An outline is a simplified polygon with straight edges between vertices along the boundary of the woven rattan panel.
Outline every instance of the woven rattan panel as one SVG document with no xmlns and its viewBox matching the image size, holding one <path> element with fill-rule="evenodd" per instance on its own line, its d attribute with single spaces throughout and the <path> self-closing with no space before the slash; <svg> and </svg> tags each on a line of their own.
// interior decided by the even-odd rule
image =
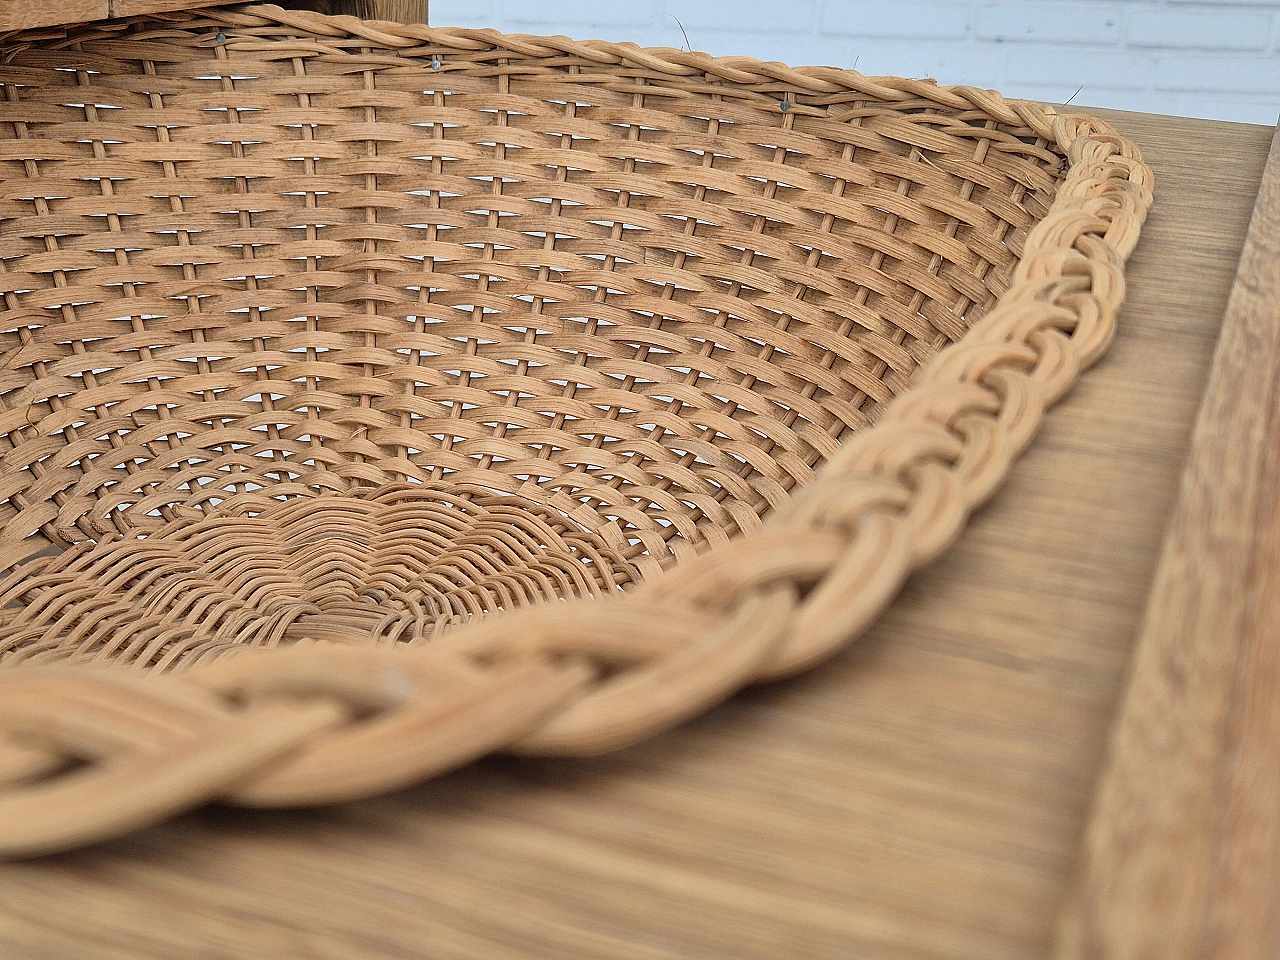
<svg viewBox="0 0 1280 960">
<path fill-rule="evenodd" d="M 241 803 L 318 802 L 382 789 L 502 745 L 552 752 L 604 749 L 668 725 L 752 680 L 796 671 L 859 634 L 914 568 L 945 548 L 1031 437 L 1042 413 L 1107 346 L 1123 290 L 1122 269 L 1150 200 L 1150 175 L 1132 146 L 1099 123 L 974 89 L 621 45 L 384 24 L 255 6 L 167 15 L 0 37 L 0 550 L 10 573 L 0 584 L 0 660 L 8 667 L 59 659 L 187 668 L 179 681 L 150 680 L 111 700 L 181 689 L 149 726 L 103 741 L 0 747 L 0 783 L 43 777 L 63 763 L 138 749 L 162 726 L 191 732 L 264 696 L 271 735 L 227 753 L 241 721 L 225 728 L 197 795 L 234 778 Z M 244 772 L 349 716 L 365 731 L 249 785 Z M 106 722 L 57 676 L 13 670 L 2 681 L 83 717 L 82 733 Z M 277 645 L 304 647 L 280 661 L 219 654 Z M 417 730 L 410 760 L 393 734 Z"/>
<path fill-rule="evenodd" d="M 397 56 L 353 37 L 318 45 L 277 24 L 215 39 L 220 20 L 192 17 L 179 31 L 141 20 L 21 49 L 5 68 L 6 300 L 4 426 L 24 483 L 4 492 L 27 533 L 39 522 L 67 541 L 174 520 L 176 508 L 257 510 L 273 495 L 342 491 L 405 479 L 489 490 L 549 504 L 609 539 L 620 561 L 663 558 L 752 527 L 847 436 L 875 419 L 877 405 L 906 388 L 919 362 L 961 334 L 1006 286 L 1027 231 L 1049 208 L 1061 159 L 1031 132 L 953 114 L 924 99 L 886 105 L 846 96 L 787 106 L 787 95 L 619 65 L 611 69 L 494 49 Z"/>
</svg>

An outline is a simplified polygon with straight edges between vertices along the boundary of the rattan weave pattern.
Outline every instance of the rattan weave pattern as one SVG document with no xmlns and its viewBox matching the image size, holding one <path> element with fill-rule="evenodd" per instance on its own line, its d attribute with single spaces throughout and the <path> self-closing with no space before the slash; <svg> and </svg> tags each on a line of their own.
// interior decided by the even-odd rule
<svg viewBox="0 0 1280 960">
<path fill-rule="evenodd" d="M 635 741 L 701 710 L 748 682 L 798 671 L 858 636 L 913 570 L 943 549 L 1002 478 L 1049 406 L 1108 345 L 1123 292 L 1122 268 L 1150 203 L 1151 176 L 1134 147 L 1101 123 L 969 88 L 622 45 L 394 25 L 252 7 L 158 16 L 0 38 L 0 493 L 7 578 L 0 582 L 0 851 L 31 854 L 108 836 L 211 798 L 268 805 L 329 802 L 412 782 L 493 749 L 586 753 Z"/>
</svg>

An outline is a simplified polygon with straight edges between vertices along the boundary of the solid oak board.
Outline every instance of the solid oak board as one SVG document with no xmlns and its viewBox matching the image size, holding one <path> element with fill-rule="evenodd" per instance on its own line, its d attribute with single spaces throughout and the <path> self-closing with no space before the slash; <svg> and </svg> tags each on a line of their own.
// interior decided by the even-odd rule
<svg viewBox="0 0 1280 960">
<path fill-rule="evenodd" d="M 169 11 L 233 2 L 233 0 L 53 0 L 0 0 L 0 31 L 86 22 L 108 18 Z"/>
<path fill-rule="evenodd" d="M 236 0 L 56 0 L 0 0 L 0 31 L 84 22 L 110 18 L 171 11 L 234 2 Z M 428 23 L 428 0 L 303 0 L 299 2 L 280 0 L 281 7 L 323 7 L 322 12 L 355 14 L 366 19 L 395 21 L 403 23 Z"/>
<path fill-rule="evenodd" d="M 1129 297 L 1113 349 L 1048 418 L 1042 433 L 949 555 L 915 577 L 871 634 L 833 661 L 791 681 L 755 688 L 675 732 L 594 761 L 487 760 L 439 780 L 379 799 L 330 809 L 282 813 L 210 809 L 119 841 L 43 860 L 0 866 L 0 956 L 39 960 L 77 956 L 125 960 L 185 958 L 530 960 L 1024 960 L 1047 957 L 1178 482 L 1271 134 L 1252 126 L 1096 111 L 1140 144 L 1157 177 L 1157 201 L 1128 270 Z"/>
<path fill-rule="evenodd" d="M 356 14 L 366 19 L 391 21 L 402 23 L 428 23 L 428 0 L 358 0 Z"/>
<path fill-rule="evenodd" d="M 110 0 L 109 17 L 120 17 L 179 10 L 203 6 L 212 6 L 222 3 L 232 2 L 232 0 L 214 0 L 210 2 L 206 0 Z"/>
<path fill-rule="evenodd" d="M 44 0 L 0 0 L 0 31 L 69 23 L 92 21 L 110 16 L 110 0 L 61 0 L 55 4 Z"/>
<path fill-rule="evenodd" d="M 1277 132 L 1257 200 L 1196 430 L 1178 508 L 1167 538 L 1136 654 L 1134 671 L 1083 848 L 1082 871 L 1063 924 L 1060 960 L 1271 960 L 1280 954 L 1280 319 L 1280 137 Z"/>
</svg>

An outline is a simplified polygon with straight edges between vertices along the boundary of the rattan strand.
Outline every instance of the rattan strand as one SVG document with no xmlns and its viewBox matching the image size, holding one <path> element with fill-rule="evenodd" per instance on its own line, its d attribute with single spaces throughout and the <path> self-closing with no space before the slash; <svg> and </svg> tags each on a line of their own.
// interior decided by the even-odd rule
<svg viewBox="0 0 1280 960">
<path fill-rule="evenodd" d="M 255 7 L 174 14 L 0 37 L 0 355 L 0 557 L 0 854 L 31 855 L 115 835 L 210 800 L 285 807 L 360 797 L 422 779 L 493 750 L 587 754 L 637 741 L 704 710 L 746 684 L 803 670 L 859 636 L 912 571 L 947 547 L 1032 437 L 1044 412 L 1108 346 L 1123 293 L 1123 269 L 1151 200 L 1152 176 L 1133 145 L 1100 122 L 970 88 L 607 43 L 406 26 Z"/>
</svg>

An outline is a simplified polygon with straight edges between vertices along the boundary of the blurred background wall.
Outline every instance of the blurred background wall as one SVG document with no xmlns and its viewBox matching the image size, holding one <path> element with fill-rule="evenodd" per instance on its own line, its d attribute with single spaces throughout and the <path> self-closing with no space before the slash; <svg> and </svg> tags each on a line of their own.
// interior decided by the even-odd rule
<svg viewBox="0 0 1280 960">
<path fill-rule="evenodd" d="M 564 34 L 581 39 L 631 40 L 646 46 L 685 46 L 718 55 L 744 55 L 796 64 L 821 64 L 854 68 L 863 73 L 935 78 L 942 84 L 971 84 L 1019 97 L 1134 110 L 1270 124 L 1280 115 L 1280 0 L 1076 0 L 1072 3 L 1050 0 L 844 0 L 430 0 L 430 22 L 436 26 L 495 27 L 506 32 Z"/>
</svg>

